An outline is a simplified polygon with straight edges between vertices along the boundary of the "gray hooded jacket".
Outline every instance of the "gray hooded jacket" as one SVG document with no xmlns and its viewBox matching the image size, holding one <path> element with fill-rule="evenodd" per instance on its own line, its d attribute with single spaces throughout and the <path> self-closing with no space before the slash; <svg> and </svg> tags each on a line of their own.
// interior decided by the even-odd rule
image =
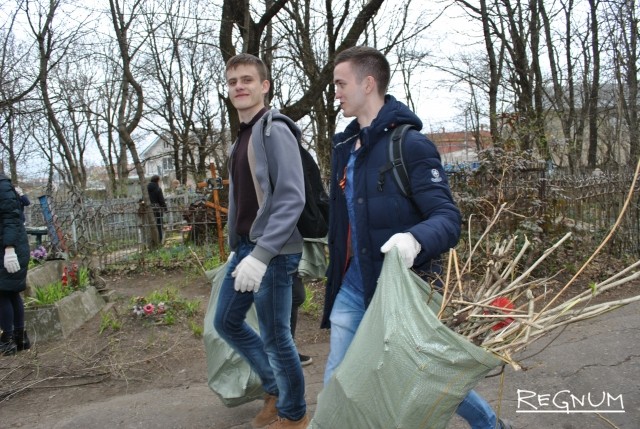
<svg viewBox="0 0 640 429">
<path fill-rule="evenodd" d="M 253 125 L 248 151 L 248 160 L 255 187 L 259 208 L 250 232 L 250 241 L 257 243 L 251 255 L 267 265 L 275 255 L 299 253 L 302 251 L 303 239 L 296 226 L 305 203 L 304 179 L 298 143 L 298 139 L 301 134 L 299 129 L 291 119 L 279 113 L 278 109 L 271 109 Z M 231 250 L 236 251 L 239 237 L 235 229 L 235 202 L 230 197 L 228 219 L 229 243 Z M 233 183 L 230 179 L 229 195 L 233 195 Z M 231 159 L 236 146 L 231 147 Z M 229 163 L 230 177 L 232 176 Z"/>
</svg>

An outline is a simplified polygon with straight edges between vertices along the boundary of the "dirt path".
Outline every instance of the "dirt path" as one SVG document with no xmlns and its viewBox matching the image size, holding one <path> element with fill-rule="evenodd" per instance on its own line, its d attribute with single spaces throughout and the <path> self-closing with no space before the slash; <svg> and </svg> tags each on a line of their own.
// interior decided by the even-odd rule
<svg viewBox="0 0 640 429">
<path fill-rule="evenodd" d="M 163 398 L 160 404 L 168 402 L 175 396 L 194 395 L 208 401 L 215 399 L 206 384 L 206 357 L 201 337 L 194 334 L 194 323 L 202 325 L 209 298 L 210 284 L 203 276 L 178 271 L 172 272 L 154 271 L 146 274 L 118 275 L 106 278 L 107 288 L 114 291 L 109 309 L 96 316 L 65 339 L 35 344 L 32 350 L 13 357 L 0 357 L 0 415 L 3 428 L 26 427 L 51 427 L 52 422 L 63 422 L 69 411 L 81 407 L 99 407 L 103 401 L 124 401 L 123 405 L 134 398 Z M 156 325 L 151 321 L 133 316 L 132 299 L 139 296 L 144 297 L 167 288 L 176 292 L 185 300 L 200 302 L 197 312 L 190 317 L 178 317 L 172 326 Z M 319 330 L 317 317 L 303 312 L 299 317 L 297 344 L 301 348 L 326 341 L 326 332 Z M 121 328 L 116 331 L 105 325 L 106 313 L 109 319 L 121 323 Z M 97 422 L 85 426 L 76 421 L 71 427 L 103 427 Z M 184 426 L 169 425 L 163 427 L 193 427 L 181 416 Z M 158 427 L 140 422 L 141 427 Z M 140 427 L 131 421 L 126 427 Z"/>
</svg>

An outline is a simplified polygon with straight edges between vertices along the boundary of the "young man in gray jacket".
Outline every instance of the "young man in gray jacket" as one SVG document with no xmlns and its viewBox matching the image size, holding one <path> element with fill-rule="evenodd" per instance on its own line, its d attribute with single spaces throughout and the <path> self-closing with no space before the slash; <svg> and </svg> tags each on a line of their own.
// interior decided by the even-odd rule
<svg viewBox="0 0 640 429">
<path fill-rule="evenodd" d="M 301 132 L 287 116 L 266 108 L 265 98 L 270 86 L 266 66 L 259 58 L 248 54 L 240 54 L 231 58 L 226 64 L 226 74 L 229 96 L 238 113 L 241 123 L 237 139 L 232 148 L 229 165 L 229 207 L 228 220 L 229 242 L 232 252 L 229 258 L 228 271 L 221 287 L 214 322 L 217 331 L 250 365 L 259 376 L 266 394 L 263 408 L 252 422 L 253 427 L 284 428 L 306 428 L 310 420 L 306 412 L 304 376 L 289 325 L 292 301 L 292 275 L 296 270 L 301 257 L 303 238 L 295 226 L 305 204 L 304 180 L 297 139 Z M 245 321 L 246 313 L 255 302 L 261 334 L 256 333 Z"/>
</svg>

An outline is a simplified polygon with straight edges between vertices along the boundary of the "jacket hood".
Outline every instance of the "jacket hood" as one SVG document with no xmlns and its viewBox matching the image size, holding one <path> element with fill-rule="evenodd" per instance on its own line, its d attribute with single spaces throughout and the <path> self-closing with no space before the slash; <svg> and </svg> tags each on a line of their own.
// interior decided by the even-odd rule
<svg viewBox="0 0 640 429">
<path fill-rule="evenodd" d="M 423 126 L 422 122 L 414 112 L 409 109 L 409 107 L 392 96 L 387 94 L 385 97 L 385 103 L 369 127 L 369 133 L 376 135 L 382 133 L 388 129 L 392 129 L 401 124 L 412 124 L 417 130 L 421 130 Z M 336 139 L 333 141 L 342 141 L 360 132 L 360 126 L 356 118 L 346 127 L 344 132 L 336 134 Z"/>
</svg>

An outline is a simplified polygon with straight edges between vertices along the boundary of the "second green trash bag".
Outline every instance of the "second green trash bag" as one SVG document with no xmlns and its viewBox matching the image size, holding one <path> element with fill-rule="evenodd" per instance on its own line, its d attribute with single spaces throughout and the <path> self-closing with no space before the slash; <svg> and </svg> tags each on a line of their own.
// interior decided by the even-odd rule
<svg viewBox="0 0 640 429">
<path fill-rule="evenodd" d="M 318 397 L 317 407 L 309 429 L 389 429 L 393 428 L 426 429 L 446 428 L 458 405 L 470 390 L 492 369 L 502 363 L 498 358 L 443 325 L 437 317 L 442 297 L 431 291 L 430 286 L 403 265 L 396 249 L 386 255 L 376 291 L 344 359 Z"/>
<path fill-rule="evenodd" d="M 207 272 L 207 277 L 211 282 L 211 293 L 204 321 L 204 331 L 203 335 L 207 362 L 208 385 L 211 390 L 216 393 L 227 407 L 234 407 L 254 400 L 263 398 L 264 393 L 260 379 L 245 360 L 227 344 L 225 340 L 221 338 L 213 326 L 213 322 L 221 286 L 227 271 L 226 263 L 214 270 Z M 256 309 L 253 304 L 247 315 L 246 322 L 259 333 Z"/>
</svg>

